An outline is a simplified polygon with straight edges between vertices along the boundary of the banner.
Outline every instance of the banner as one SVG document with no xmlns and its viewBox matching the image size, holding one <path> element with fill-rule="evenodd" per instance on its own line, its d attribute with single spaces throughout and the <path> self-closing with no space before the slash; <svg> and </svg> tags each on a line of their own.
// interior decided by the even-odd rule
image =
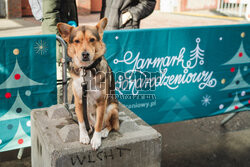
<svg viewBox="0 0 250 167">
<path fill-rule="evenodd" d="M 30 113 L 32 109 L 47 107 L 57 103 L 56 76 L 56 36 L 54 35 L 39 36 L 17 37 L 0 38 L 0 152 L 31 146 L 30 129 L 31 124 L 30 119 Z"/>
<path fill-rule="evenodd" d="M 250 28 L 250 24 L 246 25 L 236 25 L 180 28 L 154 29 L 113 31 L 107 31 L 104 35 L 104 40 L 106 44 L 107 50 L 105 55 L 114 73 L 116 82 L 116 91 L 117 97 L 120 101 L 144 120 L 151 125 L 211 116 L 227 113 L 249 110 L 250 96 Z"/>
</svg>

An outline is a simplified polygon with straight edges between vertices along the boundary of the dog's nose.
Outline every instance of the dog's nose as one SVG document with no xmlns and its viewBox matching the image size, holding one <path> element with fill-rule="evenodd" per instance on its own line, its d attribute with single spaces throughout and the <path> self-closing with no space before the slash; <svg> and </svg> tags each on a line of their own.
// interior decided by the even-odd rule
<svg viewBox="0 0 250 167">
<path fill-rule="evenodd" d="M 82 52 L 82 61 L 89 61 L 89 53 L 87 52 Z"/>
</svg>

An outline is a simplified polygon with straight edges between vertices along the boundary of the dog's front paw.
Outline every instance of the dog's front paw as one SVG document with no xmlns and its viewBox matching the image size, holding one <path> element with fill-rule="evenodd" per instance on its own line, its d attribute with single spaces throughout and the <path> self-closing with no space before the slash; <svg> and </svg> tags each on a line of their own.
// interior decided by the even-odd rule
<svg viewBox="0 0 250 167">
<path fill-rule="evenodd" d="M 81 135 L 80 138 L 80 143 L 85 144 L 89 144 L 90 140 L 89 136 L 87 135 Z"/>
<path fill-rule="evenodd" d="M 101 137 L 103 138 L 107 138 L 109 133 L 109 130 L 106 128 L 102 130 L 101 133 Z"/>
<path fill-rule="evenodd" d="M 90 140 L 89 136 L 87 135 L 89 134 L 81 133 L 80 134 L 80 143 L 85 144 L 89 144 Z"/>
<path fill-rule="evenodd" d="M 90 139 L 89 136 L 82 136 L 84 137 L 80 137 L 80 142 L 83 144 L 87 144 L 85 145 L 89 144 Z"/>
<path fill-rule="evenodd" d="M 97 132 L 95 131 L 93 136 L 91 140 L 92 149 L 95 150 L 97 150 L 101 145 L 101 132 Z"/>
<path fill-rule="evenodd" d="M 80 143 L 85 144 L 89 144 L 90 140 L 90 139 L 86 130 L 85 125 L 84 123 L 80 123 L 79 121 L 79 125 L 80 137 Z"/>
</svg>

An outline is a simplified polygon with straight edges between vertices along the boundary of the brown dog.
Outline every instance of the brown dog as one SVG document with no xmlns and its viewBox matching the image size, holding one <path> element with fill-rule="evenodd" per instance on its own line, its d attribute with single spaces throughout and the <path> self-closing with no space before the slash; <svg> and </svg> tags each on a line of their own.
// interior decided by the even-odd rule
<svg viewBox="0 0 250 167">
<path fill-rule="evenodd" d="M 118 103 L 115 97 L 115 84 L 112 72 L 104 56 L 106 49 L 105 45 L 102 40 L 104 30 L 107 24 L 107 19 L 103 18 L 96 26 L 85 26 L 73 27 L 63 23 L 58 23 L 57 27 L 61 36 L 68 44 L 68 54 L 72 59 L 72 63 L 70 73 L 73 80 L 72 87 L 75 100 L 75 109 L 79 123 L 80 135 L 80 142 L 84 144 L 89 144 L 90 140 L 88 133 L 86 129 L 83 117 L 83 112 L 82 103 L 82 88 L 81 84 L 83 81 L 83 72 L 82 68 L 86 68 L 86 74 L 85 78 L 88 83 L 87 88 L 87 113 L 90 126 L 95 130 L 91 141 L 92 149 L 97 150 L 101 144 L 101 137 L 106 138 L 112 129 L 117 130 L 119 129 L 118 109 Z"/>
</svg>

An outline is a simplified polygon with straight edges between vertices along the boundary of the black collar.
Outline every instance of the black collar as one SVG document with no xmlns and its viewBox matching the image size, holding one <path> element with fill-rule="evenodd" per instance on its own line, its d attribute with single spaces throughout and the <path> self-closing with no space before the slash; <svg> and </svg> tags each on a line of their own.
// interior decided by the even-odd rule
<svg viewBox="0 0 250 167">
<path fill-rule="evenodd" d="M 68 68 L 69 66 L 69 71 L 74 74 L 78 76 L 80 75 L 80 71 L 82 68 L 86 70 L 90 70 L 93 71 L 91 69 L 97 68 L 95 67 L 102 61 L 102 57 L 101 57 L 96 60 L 90 65 L 86 67 L 79 68 L 75 68 L 74 65 L 69 65 Z M 71 62 L 73 63 L 72 60 Z"/>
<path fill-rule="evenodd" d="M 82 67 L 83 69 L 88 70 L 95 68 L 96 68 L 97 65 L 102 61 L 102 57 L 101 57 L 97 59 L 92 63 L 92 64 L 86 67 Z"/>
</svg>

